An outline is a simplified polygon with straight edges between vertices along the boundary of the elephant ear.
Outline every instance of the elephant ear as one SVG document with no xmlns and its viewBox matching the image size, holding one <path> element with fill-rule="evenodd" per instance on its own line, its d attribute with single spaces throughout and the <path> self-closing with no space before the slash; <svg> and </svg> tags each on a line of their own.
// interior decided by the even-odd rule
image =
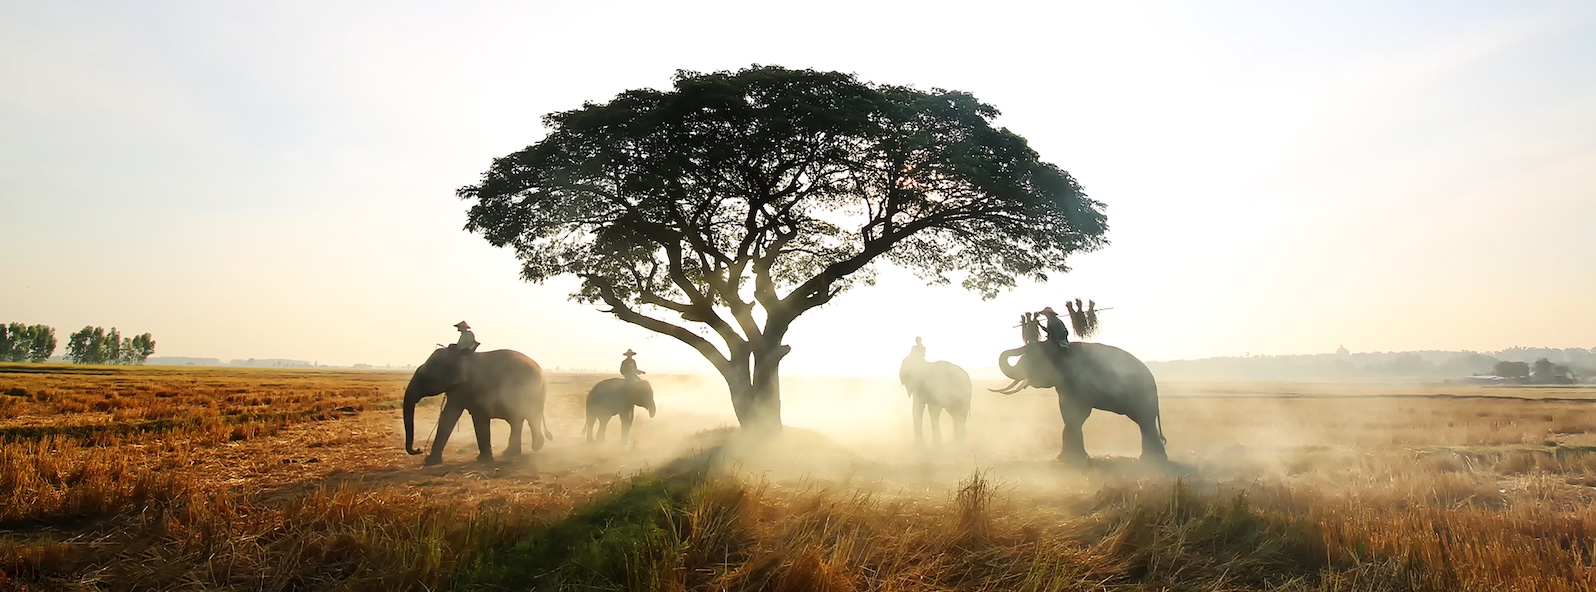
<svg viewBox="0 0 1596 592">
<path fill-rule="evenodd" d="M 454 365 L 453 376 L 450 381 L 450 385 L 458 385 L 466 382 L 470 379 L 467 373 L 466 365 L 464 361 L 459 361 Z"/>
<path fill-rule="evenodd" d="M 1062 383 L 1062 378 L 1056 356 L 1062 354 L 1048 342 L 1038 342 L 1029 345 L 1020 362 L 1030 385 L 1035 388 L 1052 388 Z"/>
<path fill-rule="evenodd" d="M 441 349 L 425 364 L 427 372 L 437 381 L 450 386 L 461 384 L 468 379 L 464 354 L 458 353 L 450 349 Z"/>
</svg>

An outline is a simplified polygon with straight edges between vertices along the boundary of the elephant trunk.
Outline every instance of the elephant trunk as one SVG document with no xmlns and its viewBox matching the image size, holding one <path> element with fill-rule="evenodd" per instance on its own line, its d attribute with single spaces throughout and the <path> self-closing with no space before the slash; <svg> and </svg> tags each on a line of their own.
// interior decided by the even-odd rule
<svg viewBox="0 0 1596 592">
<path fill-rule="evenodd" d="M 631 387 L 630 394 L 630 399 L 631 404 L 641 407 L 647 410 L 650 418 L 655 417 L 656 407 L 653 386 L 646 381 L 637 381 L 637 384 L 627 384 Z"/>
<path fill-rule="evenodd" d="M 1000 369 L 1005 376 L 1016 381 L 1021 381 L 1027 378 L 1024 373 L 1018 368 L 1009 363 L 1009 359 L 1013 357 L 1023 355 L 1025 347 L 1023 347 L 1006 350 L 1001 353 L 999 359 L 999 365 Z"/>
<path fill-rule="evenodd" d="M 423 454 L 421 450 L 414 448 L 414 419 L 416 406 L 421 398 L 420 391 L 412 381 L 405 391 L 403 406 L 403 414 L 405 438 L 404 447 L 409 455 L 418 455 Z"/>
</svg>

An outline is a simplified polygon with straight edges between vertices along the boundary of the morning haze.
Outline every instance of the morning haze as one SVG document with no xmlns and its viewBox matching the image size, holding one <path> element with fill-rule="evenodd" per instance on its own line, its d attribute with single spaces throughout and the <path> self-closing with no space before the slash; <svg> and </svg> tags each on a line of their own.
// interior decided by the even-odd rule
<svg viewBox="0 0 1596 592">
<path fill-rule="evenodd" d="M 0 391 L 0 590 L 957 590 L 1590 591 L 1596 550 L 1596 266 L 1589 240 L 1596 213 L 1596 7 L 1587 2 L 1307 3 L 1254 2 L 870 3 L 129 3 L 0 1 Z"/>
<path fill-rule="evenodd" d="M 765 64 L 855 73 L 862 81 L 964 90 L 1003 111 L 995 123 L 1023 135 L 1044 159 L 1070 172 L 1107 213 L 1109 248 L 1072 257 L 1070 272 L 984 300 L 955 286 L 927 288 L 906 273 L 883 267 L 877 286 L 849 292 L 793 324 L 786 373 L 889 375 L 918 335 L 934 357 L 990 373 L 992 351 L 1016 345 L 1015 314 L 1082 296 L 1108 307 L 1102 338 L 1150 359 L 1353 351 L 1496 350 L 1514 346 L 1596 346 L 1596 266 L 1587 241 L 1596 218 L 1595 13 L 1584 3 L 1284 7 L 1274 3 L 1236 3 L 1200 11 L 1180 3 L 933 5 L 810 4 L 802 12 L 728 4 L 571 7 L 402 3 L 283 6 L 4 3 L 0 12 L 0 208 L 7 226 L 0 300 L 8 319 L 56 326 L 113 325 L 157 335 L 161 355 L 415 364 L 466 318 L 487 346 L 520 349 L 550 367 L 611 369 L 629 346 L 649 370 L 708 372 L 698 352 L 566 299 L 579 283 L 568 276 L 540 285 L 520 282 L 514 255 L 462 230 L 468 205 L 453 196 L 498 158 L 538 141 L 545 133 L 538 118 L 639 87 L 668 88 L 677 69 L 708 72 Z"/>
</svg>

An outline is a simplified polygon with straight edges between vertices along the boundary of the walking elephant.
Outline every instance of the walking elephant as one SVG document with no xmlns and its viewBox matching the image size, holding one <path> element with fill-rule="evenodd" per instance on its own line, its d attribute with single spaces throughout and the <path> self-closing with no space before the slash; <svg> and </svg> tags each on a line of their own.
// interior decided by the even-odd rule
<svg viewBox="0 0 1596 592">
<path fill-rule="evenodd" d="M 935 444 L 941 444 L 940 427 L 941 412 L 946 411 L 951 419 L 955 438 L 962 442 L 965 436 L 965 426 L 969 414 L 973 388 L 971 380 L 967 372 L 955 364 L 945 361 L 930 362 L 926 360 L 924 346 L 917 337 L 916 344 L 900 366 L 900 381 L 911 398 L 915 439 L 917 444 L 923 443 L 922 418 L 928 411 L 931 427 L 932 439 Z"/>
<path fill-rule="evenodd" d="M 1142 437 L 1142 459 L 1167 463 L 1156 382 L 1148 367 L 1133 355 L 1113 346 L 1094 343 L 1072 342 L 1066 350 L 1048 341 L 1037 341 L 1000 353 L 999 366 L 1003 373 L 1014 381 L 1002 389 L 989 389 L 1004 394 L 1012 394 L 1027 387 L 1052 388 L 1057 392 L 1060 412 L 1064 422 L 1060 460 L 1079 463 L 1088 461 L 1081 427 L 1094 408 L 1127 416 L 1139 426 Z M 1020 356 L 1019 364 L 1011 365 L 1009 359 Z"/>
<path fill-rule="evenodd" d="M 552 439 L 544 418 L 546 387 L 543 371 L 535 361 L 513 349 L 471 353 L 451 346 L 438 348 L 415 372 L 405 390 L 403 412 L 406 451 L 412 455 L 421 455 L 421 450 L 414 448 L 414 418 L 416 405 L 421 399 L 447 392 L 430 453 L 423 461 L 427 466 L 442 462 L 442 453 L 451 433 L 463 412 L 470 412 L 479 450 L 478 461 L 492 461 L 490 426 L 491 419 L 505 419 L 512 428 L 506 455 L 519 455 L 522 451 L 522 426 L 527 424 L 531 431 L 531 448 L 535 451 L 542 448 L 545 438 Z"/>
<path fill-rule="evenodd" d="M 612 416 L 620 415 L 623 442 L 628 441 L 634 417 L 634 407 L 642 407 L 647 410 L 651 418 L 655 416 L 656 409 L 652 387 L 647 381 L 639 379 L 612 378 L 600 382 L 591 389 L 586 399 L 586 418 L 583 432 L 588 441 L 594 441 L 593 425 L 597 422 L 596 440 L 604 441 L 608 422 Z"/>
</svg>

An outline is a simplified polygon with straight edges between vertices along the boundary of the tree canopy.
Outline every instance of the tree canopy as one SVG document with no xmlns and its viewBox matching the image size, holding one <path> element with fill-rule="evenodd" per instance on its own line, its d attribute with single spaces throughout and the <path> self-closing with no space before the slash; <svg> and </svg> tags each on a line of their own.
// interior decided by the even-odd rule
<svg viewBox="0 0 1596 592">
<path fill-rule="evenodd" d="M 82 364 L 107 364 L 142 365 L 154 352 L 156 344 L 151 334 L 147 333 L 131 337 L 122 337 L 118 329 L 114 327 L 107 331 L 101 327 L 87 326 L 69 336 L 65 355 L 70 362 Z"/>
<path fill-rule="evenodd" d="M 781 342 L 792 320 L 872 276 L 877 260 L 904 267 L 931 283 L 956 283 L 989 299 L 1024 277 L 1038 282 L 1068 270 L 1067 256 L 1105 246 L 1106 216 L 1068 173 L 1040 158 L 1023 137 L 991 124 L 999 111 L 964 92 L 866 83 L 849 74 L 757 66 L 734 72 L 677 72 L 672 90 L 632 89 L 610 100 L 544 116 L 547 136 L 523 150 L 495 160 L 480 182 L 460 189 L 457 196 L 471 202 L 466 228 L 497 246 L 514 248 L 527 281 L 540 282 L 566 274 L 583 278 L 577 301 L 603 304 L 620 319 L 673 337 L 697 349 L 726 377 L 740 422 L 780 422 L 775 370 L 789 349 Z M 706 326 L 722 343 L 718 345 L 675 319 Z"/>
<path fill-rule="evenodd" d="M 42 325 L 27 325 L 19 323 L 0 324 L 0 361 L 20 362 L 25 361 L 37 363 L 45 361 L 52 355 L 57 346 L 54 327 Z"/>
</svg>

